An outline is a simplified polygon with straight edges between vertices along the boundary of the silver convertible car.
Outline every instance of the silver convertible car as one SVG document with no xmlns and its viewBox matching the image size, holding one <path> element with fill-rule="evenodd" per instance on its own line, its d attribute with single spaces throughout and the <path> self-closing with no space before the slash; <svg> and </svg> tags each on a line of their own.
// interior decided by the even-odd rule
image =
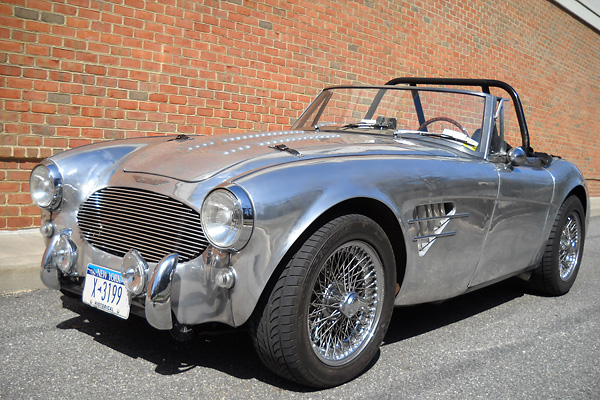
<svg viewBox="0 0 600 400">
<path fill-rule="evenodd" d="M 156 329 L 172 331 L 176 337 L 188 337 L 195 331 L 243 326 L 249 331 L 259 357 L 274 373 L 304 385 L 329 388 L 357 377 L 373 362 L 388 327 L 393 307 L 444 300 L 517 275 L 542 295 L 562 295 L 570 290 L 578 274 L 590 208 L 585 180 L 575 166 L 559 157 L 532 151 L 521 101 L 512 86 L 497 80 L 398 78 L 379 86 L 338 86 L 325 88 L 289 130 L 210 136 L 181 135 L 113 141 L 85 146 L 55 155 L 34 168 L 30 180 L 31 197 L 42 210 L 42 231 L 47 243 L 40 274 L 46 286 L 80 298 L 86 304 L 124 319 L 135 313 Z M 506 112 L 514 116 L 517 135 L 508 135 Z"/>
</svg>

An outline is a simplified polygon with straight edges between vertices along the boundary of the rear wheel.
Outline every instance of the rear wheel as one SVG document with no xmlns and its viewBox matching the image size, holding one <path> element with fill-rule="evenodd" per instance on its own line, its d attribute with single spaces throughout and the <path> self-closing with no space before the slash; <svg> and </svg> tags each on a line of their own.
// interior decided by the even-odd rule
<svg viewBox="0 0 600 400">
<path fill-rule="evenodd" d="M 534 270 L 529 282 L 532 288 L 541 293 L 554 296 L 566 294 L 571 288 L 579 271 L 584 245 L 585 231 L 583 206 L 577 197 L 572 196 L 567 198 L 560 208 L 550 234 L 540 266 Z"/>
<path fill-rule="evenodd" d="M 384 230 L 372 220 L 362 215 L 348 215 L 334 219 L 320 228 L 303 244 L 286 265 L 269 295 L 264 297 L 251 321 L 250 326 L 256 350 L 267 367 L 277 374 L 305 385 L 322 388 L 339 385 L 358 376 L 371 362 L 375 356 L 386 332 L 392 312 L 395 289 L 395 268 L 393 251 Z"/>
</svg>

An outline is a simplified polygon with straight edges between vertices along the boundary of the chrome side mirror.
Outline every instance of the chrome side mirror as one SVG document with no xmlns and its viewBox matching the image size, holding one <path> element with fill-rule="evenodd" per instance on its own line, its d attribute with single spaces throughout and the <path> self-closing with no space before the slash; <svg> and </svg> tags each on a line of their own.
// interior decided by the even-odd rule
<svg viewBox="0 0 600 400">
<path fill-rule="evenodd" d="M 508 158 L 508 162 L 513 166 L 519 166 L 524 164 L 527 160 L 527 156 L 525 151 L 522 146 L 518 146 L 520 147 L 512 148 L 507 152 Z"/>
</svg>

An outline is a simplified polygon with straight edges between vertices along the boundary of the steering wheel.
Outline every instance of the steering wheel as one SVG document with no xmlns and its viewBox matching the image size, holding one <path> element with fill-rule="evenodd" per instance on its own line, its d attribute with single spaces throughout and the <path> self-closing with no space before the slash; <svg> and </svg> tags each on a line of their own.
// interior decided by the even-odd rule
<svg viewBox="0 0 600 400">
<path fill-rule="evenodd" d="M 465 135 L 469 136 L 469 135 L 466 129 L 458 122 L 450 118 L 446 117 L 436 117 L 428 120 L 424 122 L 419 126 L 418 130 L 421 131 L 429 125 L 434 122 L 443 121 L 448 122 L 458 127 Z"/>
</svg>

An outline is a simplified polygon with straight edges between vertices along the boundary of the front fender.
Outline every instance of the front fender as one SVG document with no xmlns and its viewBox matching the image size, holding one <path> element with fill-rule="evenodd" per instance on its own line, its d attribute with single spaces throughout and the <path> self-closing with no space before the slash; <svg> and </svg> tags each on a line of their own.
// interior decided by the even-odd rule
<svg viewBox="0 0 600 400">
<path fill-rule="evenodd" d="M 252 313 L 263 291 L 272 275 L 286 254 L 306 230 L 323 214 L 340 203 L 353 198 L 370 198 L 385 204 L 399 219 L 400 211 L 396 209 L 386 194 L 384 182 L 373 178 L 383 165 L 383 160 L 357 163 L 349 160 L 343 163 L 341 159 L 327 164 L 327 174 L 323 174 L 323 162 L 316 160 L 290 165 L 273 167 L 234 181 L 250 195 L 255 209 L 255 223 L 253 235 L 247 246 L 241 251 L 232 255 L 231 264 L 235 269 L 240 283 L 232 290 L 231 299 L 236 326 L 243 324 Z M 364 169 L 372 169 L 372 175 Z"/>
</svg>

